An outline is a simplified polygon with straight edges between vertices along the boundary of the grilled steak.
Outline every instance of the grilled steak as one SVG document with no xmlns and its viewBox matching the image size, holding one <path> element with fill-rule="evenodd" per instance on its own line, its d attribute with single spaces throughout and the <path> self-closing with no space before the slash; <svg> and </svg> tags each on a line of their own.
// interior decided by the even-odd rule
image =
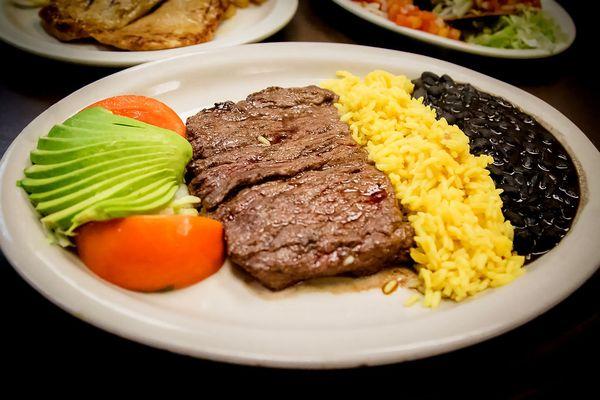
<svg viewBox="0 0 600 400">
<path fill-rule="evenodd" d="M 313 86 L 302 88 L 269 88 L 249 96 L 245 101 L 220 103 L 189 118 L 187 122 L 188 137 L 194 149 L 194 157 L 188 168 L 190 192 L 202 198 L 202 203 L 207 212 L 224 223 L 228 254 L 231 260 L 268 287 L 277 290 L 309 278 L 347 274 L 359 275 L 373 273 L 385 267 L 408 260 L 408 249 L 413 245 L 413 232 L 396 203 L 391 185 L 387 177 L 369 162 L 365 151 L 353 142 L 347 125 L 340 121 L 333 103 L 337 100 L 335 93 Z"/>
</svg>

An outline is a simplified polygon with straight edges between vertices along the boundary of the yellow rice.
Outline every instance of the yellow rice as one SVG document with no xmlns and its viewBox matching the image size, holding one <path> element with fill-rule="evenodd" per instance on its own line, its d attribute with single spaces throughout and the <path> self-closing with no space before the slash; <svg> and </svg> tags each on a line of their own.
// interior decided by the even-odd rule
<svg viewBox="0 0 600 400">
<path fill-rule="evenodd" d="M 497 287 L 508 283 L 523 273 L 524 258 L 512 252 L 513 242 L 513 229 L 509 221 L 505 221 L 502 212 L 501 190 L 496 188 L 486 168 L 493 160 L 490 156 L 475 156 L 469 153 L 469 139 L 457 126 L 449 125 L 445 119 L 436 119 L 435 110 L 422 104 L 422 100 L 410 97 L 414 86 L 407 77 L 393 75 L 384 71 L 372 71 L 363 80 L 347 72 L 337 72 L 338 79 L 328 80 L 321 85 L 339 94 L 339 101 L 336 105 L 341 115 L 341 119 L 349 124 L 353 138 L 367 149 L 370 157 L 379 169 L 388 175 L 394 187 L 396 196 L 407 211 L 409 220 L 415 230 L 416 247 L 410 252 L 417 269 L 425 306 L 436 307 L 443 298 L 460 301 L 490 287 Z M 408 303 L 416 302 L 413 296 Z"/>
</svg>

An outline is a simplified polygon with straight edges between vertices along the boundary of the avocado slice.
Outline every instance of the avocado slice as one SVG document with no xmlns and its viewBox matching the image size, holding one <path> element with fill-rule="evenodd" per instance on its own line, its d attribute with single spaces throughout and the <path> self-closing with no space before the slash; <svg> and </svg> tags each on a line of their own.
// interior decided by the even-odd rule
<svg viewBox="0 0 600 400">
<path fill-rule="evenodd" d="M 33 163 L 40 165 L 55 164 L 79 159 L 90 155 L 99 154 L 109 151 L 121 149 L 135 149 L 135 147 L 144 147 L 150 143 L 166 148 L 173 147 L 175 151 L 177 148 L 168 143 L 164 143 L 148 141 L 130 141 L 126 140 L 118 141 L 110 140 L 112 141 L 100 142 L 88 145 L 69 148 L 62 150 L 42 150 L 36 149 L 30 153 L 30 158 Z"/>
<path fill-rule="evenodd" d="M 101 124 L 94 122 L 90 122 L 82 127 L 74 127 L 62 124 L 55 125 L 45 137 L 55 139 L 74 139 L 97 138 L 101 138 L 106 135 L 106 131 L 114 128 L 109 124 Z M 148 132 L 147 130 L 135 128 L 137 129 L 122 129 L 122 132 L 118 133 L 122 137 L 142 137 L 152 135 L 159 132 Z"/>
<path fill-rule="evenodd" d="M 95 206 L 88 208 L 76 215 L 73 219 L 76 226 L 92 221 L 106 220 L 108 219 L 125 217 L 134 214 L 138 214 L 151 213 L 165 207 L 165 204 L 169 203 L 174 196 L 179 187 L 171 182 L 162 183 L 160 187 L 150 191 L 146 190 L 147 193 L 141 197 L 138 195 L 133 196 L 131 195 L 120 198 L 114 198 L 97 203 Z"/>
<path fill-rule="evenodd" d="M 188 141 L 174 132 L 129 118 L 115 115 L 102 107 L 94 107 L 80 112 L 60 124 L 55 125 L 48 134 L 38 140 L 37 147 L 30 155 L 32 165 L 24 170 L 25 177 L 17 183 L 28 193 L 30 200 L 41 215 L 42 223 L 52 235 L 60 237 L 72 235 L 75 229 L 83 223 L 122 217 L 129 215 L 154 212 L 167 206 L 172 200 L 183 179 L 184 170 L 192 155 L 192 148 Z"/>
<path fill-rule="evenodd" d="M 41 137 L 38 141 L 37 150 L 45 150 L 56 151 L 74 147 L 85 146 L 103 142 L 116 141 L 139 141 L 148 143 L 148 141 L 155 142 L 160 141 L 153 136 L 147 137 L 149 136 L 143 134 L 127 135 L 125 140 L 123 136 L 117 134 L 111 133 L 102 136 L 98 135 L 75 138 L 45 137 Z"/>
<path fill-rule="evenodd" d="M 113 150 L 100 154 L 96 154 L 78 159 L 56 164 L 42 165 L 35 164 L 25 169 L 24 173 L 27 178 L 48 178 L 57 176 L 97 164 L 106 160 L 117 159 L 123 159 L 132 156 L 143 154 L 158 154 L 178 158 L 178 151 L 172 148 L 167 148 L 160 146 L 141 146 L 137 148 Z"/>
<path fill-rule="evenodd" d="M 30 200 L 35 204 L 65 197 L 90 188 L 97 183 L 108 184 L 114 183 L 116 178 L 124 179 L 127 172 L 140 173 L 149 167 L 176 168 L 172 159 L 165 158 L 161 161 L 160 159 L 143 160 L 133 163 L 124 163 L 112 168 L 106 168 L 95 174 L 85 177 L 83 173 L 82 176 L 77 176 L 79 171 L 74 171 L 77 178 L 73 183 L 68 184 L 64 184 L 64 181 L 57 185 L 55 189 L 48 190 L 36 193 L 30 192 Z M 21 185 L 26 188 L 26 182 Z"/>
<path fill-rule="evenodd" d="M 96 204 L 94 208 L 103 209 L 107 208 L 120 207 L 123 205 L 132 206 L 137 206 L 146 204 L 147 200 L 153 200 L 162 196 L 166 193 L 171 191 L 173 187 L 177 188 L 177 186 L 172 184 L 168 178 L 163 178 L 121 197 L 116 197 L 108 199 Z"/>
<path fill-rule="evenodd" d="M 33 200 L 36 193 L 52 191 L 97 174 L 112 170 L 114 168 L 137 163 L 141 161 L 157 162 L 171 160 L 173 158 L 163 153 L 151 153 L 112 159 L 78 169 L 75 169 L 69 172 L 46 178 L 25 178 L 20 181 L 21 186 L 29 193 L 32 194 L 31 199 Z"/>
</svg>

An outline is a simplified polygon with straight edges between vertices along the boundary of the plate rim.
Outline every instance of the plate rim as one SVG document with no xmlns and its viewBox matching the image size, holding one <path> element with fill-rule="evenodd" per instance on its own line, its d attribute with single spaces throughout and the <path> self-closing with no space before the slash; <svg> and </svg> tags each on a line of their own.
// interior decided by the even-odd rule
<svg viewBox="0 0 600 400">
<path fill-rule="evenodd" d="M 571 47 L 575 40 L 577 35 L 576 26 L 571 16 L 559 3 L 554 0 L 542 0 L 542 3 L 552 8 L 558 13 L 562 14 L 562 16 L 569 25 L 568 30 L 573 32 L 565 43 L 552 52 L 539 49 L 502 49 L 479 45 L 440 37 L 433 34 L 405 27 L 399 26 L 394 23 L 363 9 L 363 7 L 355 3 L 351 0 L 331 0 L 339 6 L 359 18 L 385 29 L 438 47 L 447 48 L 457 51 L 492 58 L 521 59 L 536 59 L 557 56 Z"/>
<path fill-rule="evenodd" d="M 317 369 L 354 367 L 364 365 L 377 365 L 411 360 L 455 350 L 491 338 L 514 328 L 538 316 L 568 296 L 595 272 L 598 267 L 597 257 L 595 267 L 575 271 L 576 279 L 570 281 L 568 286 L 562 288 L 561 293 L 545 300 L 533 307 L 527 306 L 515 312 L 518 316 L 507 322 L 498 322 L 492 325 L 447 337 L 442 340 L 419 343 L 409 346 L 397 346 L 370 352 L 358 351 L 318 358 L 313 355 L 291 358 L 275 354 L 249 353 L 218 348 L 207 349 L 195 343 L 192 347 L 185 339 L 185 333 L 167 325 L 157 328 L 154 321 L 142 318 L 131 311 L 120 309 L 96 297 L 91 293 L 83 293 L 85 289 L 66 282 L 57 276 L 51 276 L 51 271 L 41 268 L 24 267 L 21 263 L 21 257 L 15 248 L 4 218 L 0 218 L 0 247 L 11 265 L 27 282 L 52 302 L 78 318 L 107 331 L 132 340 L 163 349 L 212 360 L 241 364 L 291 368 L 308 368 Z M 586 136 L 564 115 L 542 100 L 518 88 L 472 70 L 451 63 L 420 55 L 372 47 L 342 44 L 293 42 L 243 45 L 232 48 L 215 49 L 210 53 L 216 56 L 234 52 L 238 54 L 267 52 L 270 56 L 277 52 L 305 55 L 307 51 L 330 53 L 338 49 L 365 55 L 371 53 L 398 59 L 406 57 L 429 63 L 434 62 L 439 66 L 465 74 L 473 75 L 495 84 L 513 90 L 518 94 L 539 104 L 550 110 L 579 135 L 584 142 L 589 142 L 592 160 L 586 162 L 600 165 L 600 154 Z M 185 58 L 198 58 L 201 54 L 184 54 L 179 56 L 133 67 L 105 77 L 78 90 L 56 103 L 33 120 L 13 141 L 0 161 L 0 185 L 3 185 L 8 161 L 20 138 L 37 122 L 47 117 L 63 103 L 85 91 L 114 79 L 163 64 L 173 63 Z M 83 294 L 90 297 L 84 299 L 94 306 L 84 313 L 66 297 L 73 297 L 80 302 Z M 53 279 L 62 286 L 50 289 L 44 285 L 44 279 Z M 126 318 L 127 324 L 110 322 L 116 316 Z M 0 203 L 0 217 L 6 214 L 5 203 Z M 244 332 L 262 332 L 253 328 L 244 328 Z M 465 302 L 460 307 L 470 307 L 474 302 Z M 599 190 L 600 183 L 594 183 L 594 190 Z M 520 285 L 518 280 L 507 287 Z M 171 334 L 171 339 L 165 339 L 165 334 Z M 227 327 L 235 332 L 238 327 Z M 476 301 L 486 301 L 484 296 Z M 361 332 L 359 328 L 351 332 Z M 550 256 L 552 252 L 540 259 Z M 293 335 L 294 331 L 286 331 Z"/>
<path fill-rule="evenodd" d="M 268 16 L 258 24 L 248 29 L 255 34 L 247 37 L 242 33 L 238 33 L 238 39 L 225 41 L 222 45 L 212 46 L 213 41 L 171 49 L 148 51 L 96 50 L 88 49 L 76 49 L 69 48 L 67 43 L 58 42 L 49 47 L 23 37 L 20 32 L 8 19 L 4 11 L 6 7 L 15 6 L 7 3 L 0 5 L 0 41 L 21 50 L 37 56 L 53 60 L 75 64 L 102 67 L 128 67 L 191 53 L 202 53 L 222 48 L 251 43 L 259 42 L 283 29 L 294 17 L 298 8 L 299 0 L 270 0 L 274 2 L 273 8 Z M 72 54 L 61 54 L 62 49 Z M 172 54 L 175 50 L 178 54 Z M 84 54 L 82 56 L 74 53 Z"/>
</svg>

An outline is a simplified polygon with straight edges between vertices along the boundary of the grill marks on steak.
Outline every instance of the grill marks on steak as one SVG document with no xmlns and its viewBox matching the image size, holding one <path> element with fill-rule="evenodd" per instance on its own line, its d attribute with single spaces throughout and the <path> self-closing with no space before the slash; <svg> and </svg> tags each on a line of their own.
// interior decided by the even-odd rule
<svg viewBox="0 0 600 400">
<path fill-rule="evenodd" d="M 397 206 L 389 179 L 369 162 L 365 151 L 354 143 L 350 136 L 348 126 L 340 121 L 334 105 L 336 94 L 314 86 L 302 88 L 269 88 L 253 94 L 238 103 L 226 102 L 200 112 L 187 120 L 188 137 L 194 149 L 194 158 L 188 167 L 190 193 L 201 196 L 205 210 L 224 223 L 228 254 L 233 261 L 271 289 L 280 289 L 307 278 L 345 274 L 367 274 L 408 259 L 408 250 L 412 245 L 413 232 Z M 266 146 L 258 141 L 259 135 L 267 138 L 272 145 Z"/>
<path fill-rule="evenodd" d="M 258 145 L 243 147 L 213 156 L 207 159 L 192 162 L 190 168 L 196 177 L 190 183 L 191 191 L 195 193 L 202 199 L 205 208 L 212 209 L 223 201 L 229 193 L 240 187 L 247 186 L 269 179 L 290 177 L 307 170 L 321 169 L 326 166 L 336 165 L 345 160 L 355 160 L 366 159 L 363 151 L 354 144 L 350 138 L 341 138 L 334 136 L 328 136 L 316 137 L 308 136 L 297 140 L 285 142 L 270 146 Z"/>
</svg>

